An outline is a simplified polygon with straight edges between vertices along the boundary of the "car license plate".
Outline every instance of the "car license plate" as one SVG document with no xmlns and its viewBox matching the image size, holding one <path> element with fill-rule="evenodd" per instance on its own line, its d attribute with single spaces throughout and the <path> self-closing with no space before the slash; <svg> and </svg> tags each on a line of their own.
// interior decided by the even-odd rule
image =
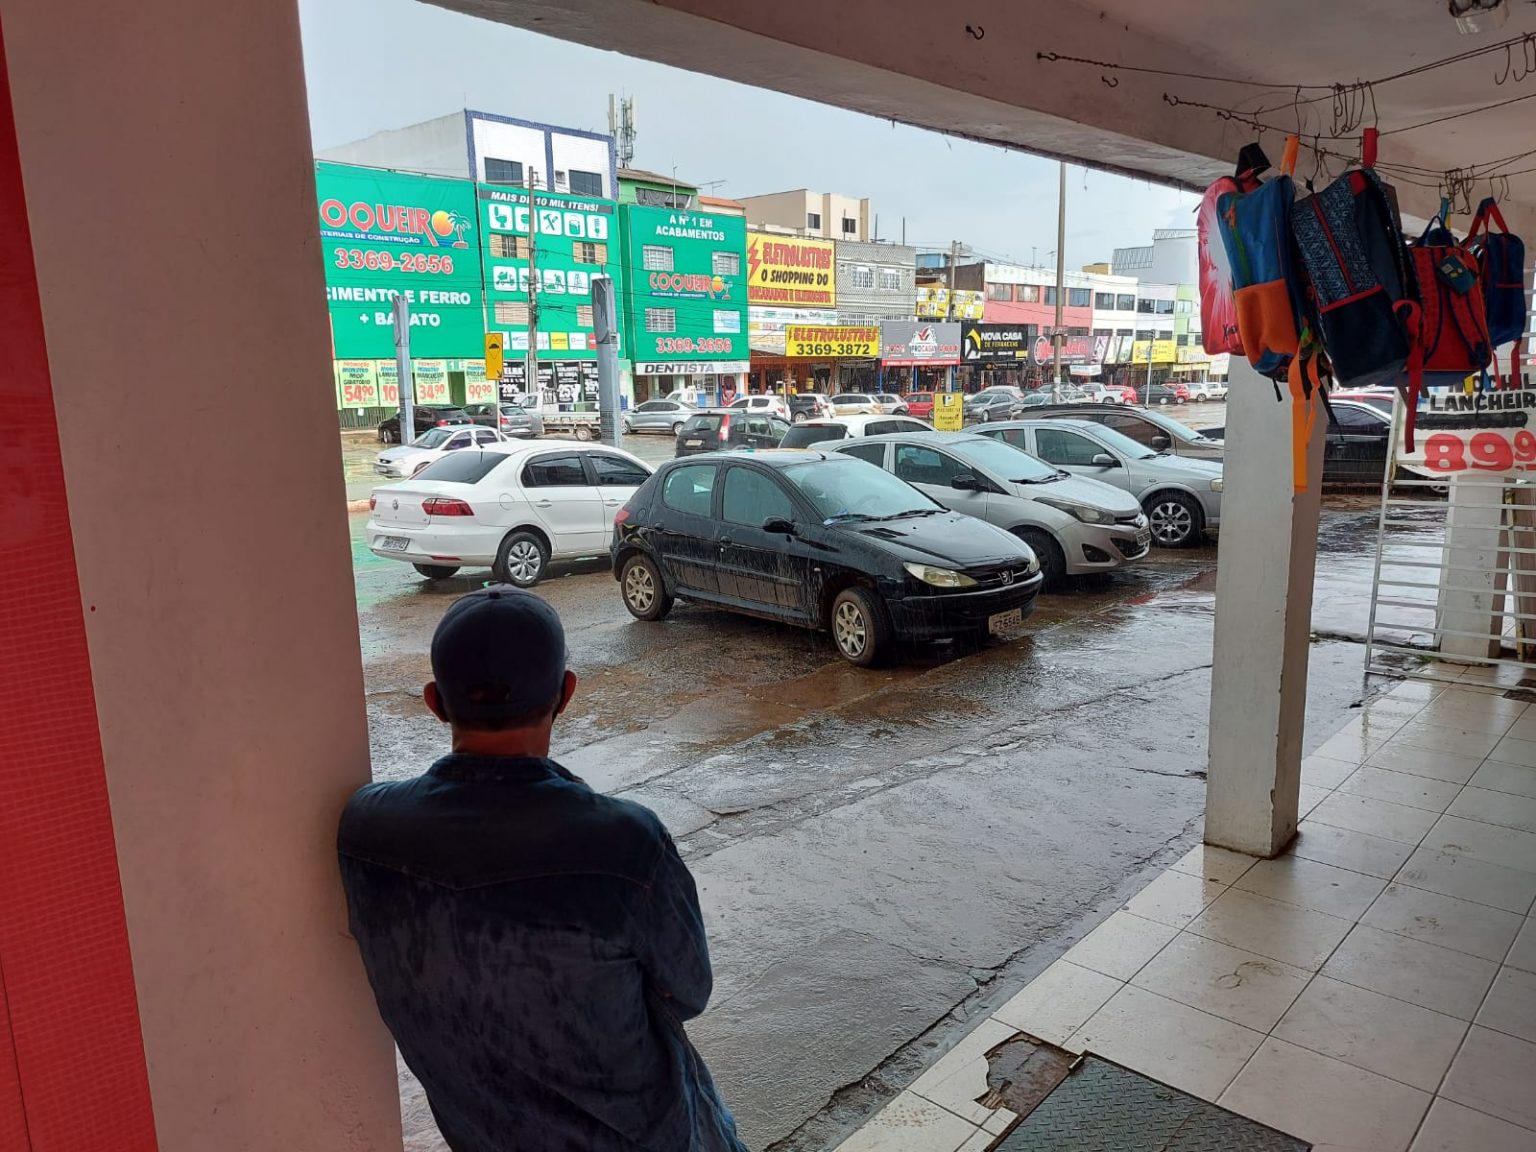
<svg viewBox="0 0 1536 1152">
<path fill-rule="evenodd" d="M 1023 625 L 1023 610 L 1017 608 L 1012 610 L 990 616 L 988 622 L 989 631 L 995 634 L 1017 628 Z"/>
<path fill-rule="evenodd" d="M 1139 550 L 1144 550 L 1150 548 L 1151 538 L 1149 530 L 1140 530 L 1136 536 L 1136 545 Z"/>
<path fill-rule="evenodd" d="M 409 538 L 391 537 L 383 537 L 380 542 L 380 549 L 404 552 L 408 549 L 409 543 Z"/>
<path fill-rule="evenodd" d="M 703 443 L 702 439 L 690 439 L 684 442 L 686 447 L 701 447 Z"/>
<path fill-rule="evenodd" d="M 376 464 L 374 466 L 374 470 L 378 473 L 384 475 L 389 475 L 390 471 L 389 467 L 383 464 Z"/>
</svg>

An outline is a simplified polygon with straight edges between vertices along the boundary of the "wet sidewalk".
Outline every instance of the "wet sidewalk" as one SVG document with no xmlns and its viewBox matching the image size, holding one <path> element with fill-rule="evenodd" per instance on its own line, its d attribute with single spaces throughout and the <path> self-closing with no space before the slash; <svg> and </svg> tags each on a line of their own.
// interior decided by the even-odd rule
<svg viewBox="0 0 1536 1152">
<path fill-rule="evenodd" d="M 1303 763 L 1300 833 L 1289 854 L 1270 862 L 1199 846 L 1158 877 L 969 1034 L 840 1147 L 839 1152 L 986 1152 L 992 1148 L 1079 1148 L 1069 1129 L 1062 1144 L 1030 1140 L 988 1085 L 988 1054 L 1022 1034 L 1077 1054 L 1091 1053 L 1322 1148 L 1394 1152 L 1533 1152 L 1536 1140 L 1536 712 L 1491 671 L 1476 668 L 1451 685 L 1408 682 L 1374 701 Z M 1162 1144 L 1116 1143 L 1127 1152 Z"/>
</svg>

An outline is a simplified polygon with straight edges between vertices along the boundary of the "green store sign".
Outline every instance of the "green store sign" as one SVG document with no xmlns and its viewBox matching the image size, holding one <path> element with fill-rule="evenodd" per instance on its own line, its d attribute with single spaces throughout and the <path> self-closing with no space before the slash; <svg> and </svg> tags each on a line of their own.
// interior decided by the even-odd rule
<svg viewBox="0 0 1536 1152">
<path fill-rule="evenodd" d="M 710 362 L 712 371 L 745 371 L 750 355 L 747 330 L 746 227 L 741 217 L 625 205 L 625 263 L 630 285 L 621 297 L 630 355 L 637 364 L 652 362 L 669 366 L 691 362 Z M 740 362 L 741 368 L 720 368 L 724 362 Z"/>
<path fill-rule="evenodd" d="M 460 181 L 320 162 L 315 166 L 320 228 L 335 359 L 382 359 L 394 356 L 392 298 L 403 293 L 411 305 L 411 355 L 430 359 L 475 356 L 483 349 L 484 311 L 474 184 Z"/>
</svg>

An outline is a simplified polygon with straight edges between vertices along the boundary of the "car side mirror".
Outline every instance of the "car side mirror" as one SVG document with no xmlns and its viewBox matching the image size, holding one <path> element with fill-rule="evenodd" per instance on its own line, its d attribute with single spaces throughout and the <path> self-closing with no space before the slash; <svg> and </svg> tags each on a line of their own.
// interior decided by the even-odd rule
<svg viewBox="0 0 1536 1152">
<path fill-rule="evenodd" d="M 1093 457 L 1091 463 L 1095 466 L 1110 468 L 1118 467 L 1119 463 L 1112 455 L 1105 453 L 1099 453 Z"/>
<path fill-rule="evenodd" d="M 794 522 L 787 518 L 780 516 L 771 516 L 764 520 L 761 526 L 762 531 L 771 534 L 779 534 L 794 536 L 797 532 Z"/>
<path fill-rule="evenodd" d="M 1155 436 L 1151 442 L 1151 446 L 1154 450 L 1163 451 L 1171 448 L 1171 440 L 1165 436 Z"/>
<path fill-rule="evenodd" d="M 965 491 L 981 491 L 981 483 L 976 476 L 969 474 L 961 474 L 952 478 L 950 486 L 954 489 Z"/>
</svg>

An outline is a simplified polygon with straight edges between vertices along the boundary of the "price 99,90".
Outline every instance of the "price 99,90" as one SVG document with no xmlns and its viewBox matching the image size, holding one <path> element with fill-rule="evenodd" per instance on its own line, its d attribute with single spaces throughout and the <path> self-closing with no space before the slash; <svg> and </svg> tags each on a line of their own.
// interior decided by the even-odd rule
<svg viewBox="0 0 1536 1152">
<path fill-rule="evenodd" d="M 1536 464 L 1536 433 L 1521 428 L 1510 438 L 1497 432 L 1457 433 L 1440 432 L 1428 436 L 1424 444 L 1425 468 L 1431 472 L 1452 473 L 1470 470 L 1482 470 L 1498 472 L 1531 470 Z"/>
</svg>

